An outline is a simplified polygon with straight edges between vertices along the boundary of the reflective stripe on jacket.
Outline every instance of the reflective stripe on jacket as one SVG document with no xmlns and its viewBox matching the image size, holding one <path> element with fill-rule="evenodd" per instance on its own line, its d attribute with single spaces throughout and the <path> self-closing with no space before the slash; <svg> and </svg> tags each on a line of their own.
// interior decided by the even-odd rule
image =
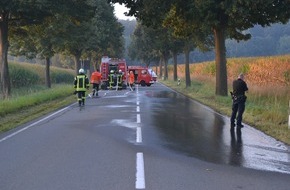
<svg viewBox="0 0 290 190">
<path fill-rule="evenodd" d="M 77 75 L 75 79 L 76 91 L 86 91 L 86 89 L 88 86 L 88 77 L 87 79 L 86 75 Z"/>
</svg>

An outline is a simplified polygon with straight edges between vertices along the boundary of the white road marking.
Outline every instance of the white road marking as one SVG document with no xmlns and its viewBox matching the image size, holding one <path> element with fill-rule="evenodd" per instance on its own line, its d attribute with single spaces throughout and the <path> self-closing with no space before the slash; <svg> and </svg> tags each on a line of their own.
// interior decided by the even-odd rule
<svg viewBox="0 0 290 190">
<path fill-rule="evenodd" d="M 141 123 L 141 119 L 140 114 L 137 114 L 137 123 Z"/>
<path fill-rule="evenodd" d="M 144 162 L 144 157 L 142 152 L 138 152 L 136 155 L 136 177 L 135 188 L 138 189 L 145 189 L 145 179 Z M 136 142 L 138 143 L 142 143 L 142 130 L 141 126 L 137 126 L 136 131 Z M 137 113 L 137 124 L 140 124 L 141 122 L 140 108 L 139 103 L 140 103 L 139 98 L 137 95 L 137 99 L 136 105 L 137 105 L 136 109 Z M 137 86 L 137 93 L 138 95 L 138 84 Z"/>
<path fill-rule="evenodd" d="M 138 143 L 142 143 L 142 132 L 141 127 L 137 127 L 136 132 L 136 142 Z"/>
<path fill-rule="evenodd" d="M 69 105 L 68 107 L 66 107 L 46 117 L 25 127 L 5 137 L 1 139 L 0 138 L 0 143 L 10 138 L 11 138 L 16 135 L 36 125 L 41 122 L 46 120 L 59 113 L 62 112 L 70 107 Z"/>
<path fill-rule="evenodd" d="M 140 152 L 136 154 L 136 180 L 135 185 L 136 189 L 145 189 L 145 179 L 144 166 L 144 162 L 143 153 L 140 153 Z"/>
</svg>

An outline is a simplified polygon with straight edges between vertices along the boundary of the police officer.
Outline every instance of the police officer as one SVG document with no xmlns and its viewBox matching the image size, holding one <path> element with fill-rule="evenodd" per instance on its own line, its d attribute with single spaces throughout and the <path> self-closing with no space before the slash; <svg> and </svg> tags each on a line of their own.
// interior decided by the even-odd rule
<svg viewBox="0 0 290 190">
<path fill-rule="evenodd" d="M 84 69 L 80 68 L 82 69 L 79 69 L 79 73 L 78 74 L 75 78 L 74 83 L 75 92 L 77 93 L 79 106 L 84 105 L 85 103 L 85 93 L 88 88 L 89 90 L 89 80 L 87 76 L 85 74 Z"/>
<path fill-rule="evenodd" d="M 243 127 L 242 122 L 242 118 L 245 108 L 245 104 L 247 97 L 245 96 L 245 92 L 249 90 L 248 89 L 246 82 L 244 80 L 244 76 L 241 72 L 241 74 L 239 74 L 238 79 L 234 80 L 233 83 L 233 92 L 231 92 L 233 102 L 232 105 L 232 112 L 230 122 L 231 120 L 231 132 L 234 131 L 235 124 L 235 120 L 236 120 L 237 132 L 239 136 L 241 133 L 241 128 Z"/>
</svg>

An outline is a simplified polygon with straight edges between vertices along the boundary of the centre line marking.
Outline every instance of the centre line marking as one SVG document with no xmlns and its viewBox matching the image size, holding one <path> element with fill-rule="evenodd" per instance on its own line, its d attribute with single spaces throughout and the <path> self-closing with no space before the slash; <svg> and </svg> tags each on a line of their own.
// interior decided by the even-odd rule
<svg viewBox="0 0 290 190">
<path fill-rule="evenodd" d="M 141 123 L 141 119 L 140 114 L 137 114 L 137 123 Z"/>
<path fill-rule="evenodd" d="M 138 143 L 142 143 L 142 132 L 141 127 L 137 127 L 136 132 L 136 142 Z"/>
<path fill-rule="evenodd" d="M 141 107 L 137 106 L 136 111 L 139 112 L 140 112 L 140 108 Z"/>
<path fill-rule="evenodd" d="M 136 180 L 135 185 L 136 189 L 145 189 L 145 177 L 144 166 L 144 162 L 143 153 L 140 152 L 136 154 Z"/>
</svg>

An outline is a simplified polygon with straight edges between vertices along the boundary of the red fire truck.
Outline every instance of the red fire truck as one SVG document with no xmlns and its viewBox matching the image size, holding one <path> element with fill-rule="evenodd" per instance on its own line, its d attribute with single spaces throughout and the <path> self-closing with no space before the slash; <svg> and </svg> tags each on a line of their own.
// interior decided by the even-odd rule
<svg viewBox="0 0 290 190">
<path fill-rule="evenodd" d="M 152 76 L 148 70 L 148 68 L 140 66 L 128 66 L 128 73 L 130 73 L 130 71 L 133 71 L 135 78 L 135 82 L 136 84 L 140 84 L 142 86 L 152 86 L 150 85 L 154 83 L 154 81 L 152 77 Z"/>
<path fill-rule="evenodd" d="M 122 89 L 126 89 L 127 85 L 127 68 L 125 59 L 111 58 L 110 58 L 107 56 L 103 56 L 101 61 L 100 70 L 100 71 L 102 75 L 101 82 L 102 80 L 101 89 L 108 89 L 109 87 L 112 88 L 112 86 L 117 87 Z M 109 77 L 112 77 L 112 75 L 116 75 L 120 76 L 121 74 L 121 80 L 119 77 L 118 83 L 122 82 L 120 83 L 122 84 L 118 85 L 116 83 L 116 81 L 115 80 L 113 85 Z"/>
</svg>

